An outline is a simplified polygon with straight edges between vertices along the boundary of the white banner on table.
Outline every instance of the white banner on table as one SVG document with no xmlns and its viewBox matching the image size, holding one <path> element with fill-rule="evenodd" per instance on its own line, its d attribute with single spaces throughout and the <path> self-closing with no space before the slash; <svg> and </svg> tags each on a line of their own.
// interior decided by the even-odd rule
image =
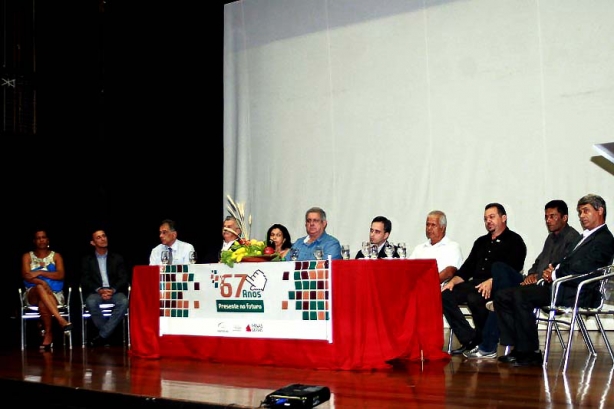
<svg viewBox="0 0 614 409">
<path fill-rule="evenodd" d="M 224 264 L 166 265 L 160 275 L 160 335 L 182 335 L 325 340 L 332 342 L 331 260 L 314 260 L 291 262 L 242 262 L 230 267 Z"/>
</svg>

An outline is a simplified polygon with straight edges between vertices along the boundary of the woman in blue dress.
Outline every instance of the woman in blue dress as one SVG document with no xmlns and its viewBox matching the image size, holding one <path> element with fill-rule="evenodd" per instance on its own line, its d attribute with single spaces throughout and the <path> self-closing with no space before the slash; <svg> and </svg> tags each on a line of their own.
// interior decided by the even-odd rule
<svg viewBox="0 0 614 409">
<path fill-rule="evenodd" d="M 35 246 L 35 250 L 25 253 L 22 257 L 22 275 L 26 289 L 24 297 L 27 304 L 38 306 L 44 332 L 41 349 L 51 351 L 53 338 L 52 329 L 52 317 L 56 318 L 60 326 L 65 331 L 72 331 L 72 324 L 59 314 L 58 305 L 65 304 L 63 289 L 65 273 L 63 259 L 59 253 L 50 250 L 48 237 L 45 230 L 39 230 L 35 232 L 33 241 Z"/>
</svg>

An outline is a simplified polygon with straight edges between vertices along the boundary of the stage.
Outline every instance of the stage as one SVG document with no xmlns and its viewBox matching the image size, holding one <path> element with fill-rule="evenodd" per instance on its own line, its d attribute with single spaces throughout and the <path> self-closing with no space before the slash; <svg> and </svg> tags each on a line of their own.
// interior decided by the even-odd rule
<svg viewBox="0 0 614 409">
<path fill-rule="evenodd" d="M 209 408 L 258 408 L 269 393 L 292 383 L 328 386 L 331 392 L 331 399 L 317 407 L 322 409 L 341 408 L 404 408 L 419 407 L 442 408 L 491 407 L 525 408 L 562 407 L 584 407 L 605 408 L 614 400 L 612 364 L 602 339 L 592 332 L 598 353 L 597 358 L 590 358 L 581 339 L 575 341 L 568 372 L 564 376 L 558 367 L 561 357 L 561 345 L 553 344 L 549 368 L 545 371 L 540 367 L 513 367 L 491 359 L 469 360 L 456 356 L 447 361 L 409 362 L 404 366 L 378 370 L 357 371 L 286 368 L 264 365 L 224 364 L 186 358 L 145 359 L 132 356 L 123 346 L 92 349 L 77 347 L 70 351 L 57 345 L 52 352 L 41 352 L 35 348 L 22 352 L 17 345 L 1 347 L 0 383 L 21 405 L 52 408 L 91 409 L 115 407 L 204 409 Z"/>
</svg>

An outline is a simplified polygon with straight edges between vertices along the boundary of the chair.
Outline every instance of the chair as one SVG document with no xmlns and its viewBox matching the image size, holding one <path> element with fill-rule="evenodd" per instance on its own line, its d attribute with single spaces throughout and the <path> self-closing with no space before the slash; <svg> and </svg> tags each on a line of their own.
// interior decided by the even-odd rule
<svg viewBox="0 0 614 409">
<path fill-rule="evenodd" d="M 24 298 L 25 294 L 21 286 L 18 290 L 20 305 L 21 335 L 21 351 L 25 349 L 27 343 L 26 340 L 27 328 L 26 326 L 28 321 L 40 320 L 40 315 L 38 306 L 30 305 Z M 65 304 L 59 304 L 58 309 L 61 316 L 70 321 L 70 302 L 72 290 L 69 286 L 67 296 L 65 299 Z M 67 334 L 69 349 L 72 349 L 72 331 L 68 331 Z"/>
<path fill-rule="evenodd" d="M 556 332 L 564 352 L 563 373 L 567 369 L 573 338 L 573 333 L 576 323 L 587 348 L 592 356 L 596 357 L 597 353 L 587 328 L 585 318 L 594 317 L 599 331 L 604 341 L 613 363 L 614 363 L 614 354 L 600 317 L 609 315 L 614 316 L 614 307 L 605 303 L 612 300 L 612 285 L 614 274 L 614 265 L 599 268 L 589 273 L 572 275 L 559 278 L 553 281 L 550 305 L 540 309 L 548 315 L 548 319 L 538 318 L 538 321 L 547 321 L 547 328 L 543 364 L 544 368 L 547 367 L 553 327 Z M 565 282 L 574 279 L 582 279 L 578 285 L 574 305 L 570 307 L 555 305 L 560 285 Z M 597 283 L 601 300 L 596 308 L 585 308 L 577 306 L 583 290 L 591 290 L 596 282 Z M 569 335 L 566 344 L 561 333 L 561 325 L 569 329 Z M 571 314 L 570 321 L 564 317 Z"/>
<path fill-rule="evenodd" d="M 463 314 L 467 319 L 472 321 L 472 316 L 471 312 L 468 307 L 467 304 L 460 304 L 459 307 L 460 307 Z M 448 354 L 452 354 L 453 335 L 454 337 L 453 329 L 449 326 L 448 346 L 447 349 Z"/>
<path fill-rule="evenodd" d="M 85 346 L 87 342 L 87 320 L 91 319 L 91 314 L 85 303 L 81 286 L 79 286 L 79 293 L 81 305 L 82 331 L 82 346 Z M 130 336 L 129 313 L 129 307 L 127 308 L 123 322 L 123 345 L 130 347 Z M 115 304 L 111 303 L 106 303 L 100 305 L 104 317 L 108 319 L 111 315 Z M 131 286 L 128 286 L 128 303 L 130 299 Z"/>
</svg>

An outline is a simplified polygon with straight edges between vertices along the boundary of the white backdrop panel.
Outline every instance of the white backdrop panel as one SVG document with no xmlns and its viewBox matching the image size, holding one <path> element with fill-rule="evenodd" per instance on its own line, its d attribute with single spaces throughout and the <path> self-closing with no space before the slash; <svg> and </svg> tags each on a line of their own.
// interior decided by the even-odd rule
<svg viewBox="0 0 614 409">
<path fill-rule="evenodd" d="M 353 255 L 367 236 L 372 217 L 382 214 L 393 220 L 392 242 L 405 241 L 412 248 L 424 240 L 425 213 L 436 208 L 446 212 L 449 219 L 448 235 L 459 242 L 466 257 L 475 238 L 485 233 L 482 218 L 484 205 L 497 200 L 507 208 L 510 228 L 522 235 L 529 249 L 524 269 L 529 268 L 540 250 L 547 232 L 543 220 L 543 204 L 552 199 L 564 199 L 570 207 L 570 224 L 580 229 L 574 206 L 585 193 L 602 194 L 614 215 L 614 169 L 611 163 L 597 159 L 592 144 L 614 141 L 614 1 L 596 0 L 587 5 L 576 0 L 547 0 L 520 2 L 515 0 L 417 1 L 396 0 L 244 0 L 225 5 L 224 102 L 224 189 L 253 215 L 252 236 L 262 239 L 272 222 L 287 225 L 294 239 L 304 235 L 304 212 L 313 205 L 326 209 L 329 220 L 328 232 L 351 246 Z"/>
</svg>

